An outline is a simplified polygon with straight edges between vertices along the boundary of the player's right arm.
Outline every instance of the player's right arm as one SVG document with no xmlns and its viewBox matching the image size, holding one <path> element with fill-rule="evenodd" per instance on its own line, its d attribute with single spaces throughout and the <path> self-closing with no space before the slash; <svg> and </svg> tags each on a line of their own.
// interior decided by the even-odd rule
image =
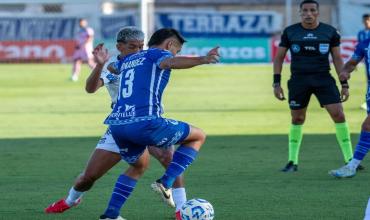
<svg viewBox="0 0 370 220">
<path fill-rule="evenodd" d="M 105 63 L 109 58 L 108 50 L 104 48 L 102 43 L 95 47 L 93 53 L 96 64 L 95 68 L 94 68 L 89 76 L 86 81 L 85 88 L 86 92 L 91 93 L 92 93 L 96 92 L 99 88 L 103 86 L 104 84 L 103 80 L 100 77 L 105 64 Z"/>
<path fill-rule="evenodd" d="M 281 75 L 283 64 L 288 48 L 284 47 L 278 47 L 278 50 L 276 55 L 274 59 L 273 66 L 273 82 L 274 96 L 279 100 L 285 100 L 284 92 L 281 86 Z"/>
</svg>

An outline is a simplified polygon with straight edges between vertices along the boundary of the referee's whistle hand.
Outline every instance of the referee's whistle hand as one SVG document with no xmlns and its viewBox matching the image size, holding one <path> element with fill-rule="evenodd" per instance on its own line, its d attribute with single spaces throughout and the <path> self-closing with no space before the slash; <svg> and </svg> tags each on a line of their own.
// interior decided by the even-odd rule
<svg viewBox="0 0 370 220">
<path fill-rule="evenodd" d="M 274 90 L 274 94 L 277 99 L 282 101 L 286 99 L 285 98 L 283 90 L 281 87 L 275 87 Z"/>
<path fill-rule="evenodd" d="M 348 100 L 349 96 L 349 90 L 346 88 L 342 88 L 341 93 L 341 101 L 344 102 Z"/>
</svg>

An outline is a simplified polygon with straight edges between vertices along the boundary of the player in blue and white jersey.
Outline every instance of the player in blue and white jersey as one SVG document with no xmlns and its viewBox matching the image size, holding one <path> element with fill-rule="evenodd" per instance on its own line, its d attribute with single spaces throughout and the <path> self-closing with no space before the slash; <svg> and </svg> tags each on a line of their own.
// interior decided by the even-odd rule
<svg viewBox="0 0 370 220">
<path fill-rule="evenodd" d="M 109 170 L 121 160 L 119 149 L 108 129 L 98 143 L 85 169 L 77 179 L 74 185 L 70 190 L 66 199 L 62 199 L 48 207 L 45 211 L 48 213 L 60 213 L 65 211 L 79 202 L 84 192 L 89 190 L 97 179 L 104 175 Z M 104 49 L 103 44 L 99 44 L 94 50 L 94 57 L 97 65 L 88 78 L 86 82 L 86 91 L 89 93 L 94 93 L 101 87 L 105 86 L 110 94 L 113 104 L 117 101 L 119 82 L 119 75 L 111 74 L 106 67 L 111 63 L 121 59 L 129 54 L 135 53 L 143 49 L 143 44 L 144 36 L 143 32 L 135 27 L 125 27 L 118 32 L 117 37 L 117 42 L 116 46 L 120 54 L 112 57 L 106 62 L 109 56 L 106 50 Z M 181 176 L 175 181 L 176 187 L 173 193 L 174 199 L 170 198 L 166 200 L 169 205 L 179 207 L 186 202 L 186 195 Z M 167 167 L 172 158 L 173 151 L 173 147 L 166 149 L 158 149 L 153 147 L 149 147 L 151 155 L 158 159 L 164 167 Z"/>
<path fill-rule="evenodd" d="M 357 39 L 358 43 L 359 43 L 368 39 L 370 39 L 370 14 L 365 14 L 362 16 L 363 26 L 364 24 L 364 29 L 360 30 L 357 35 Z M 361 106 L 361 108 L 367 110 L 367 105 L 365 101 Z"/>
<path fill-rule="evenodd" d="M 341 178 L 347 177 L 351 177 L 355 176 L 356 172 L 356 168 L 358 167 L 370 148 L 370 109 L 367 109 L 367 116 L 362 125 L 362 129 L 359 141 L 356 147 L 353 158 L 348 164 L 336 170 L 333 170 L 328 173 L 334 176 Z M 370 106 L 370 83 L 369 85 L 370 77 L 370 39 L 361 42 L 357 45 L 353 55 L 350 60 L 346 62 L 339 76 L 341 80 L 345 80 L 350 78 L 350 74 L 361 61 L 364 60 L 366 68 L 366 73 L 368 81 L 368 87 L 366 97 L 366 101 L 368 106 Z"/>
<path fill-rule="evenodd" d="M 362 16 L 363 26 L 364 24 L 364 29 L 360 30 L 357 35 L 357 39 L 359 43 L 368 39 L 370 39 L 370 14 L 365 14 Z"/>
<path fill-rule="evenodd" d="M 104 122 L 109 125 L 114 139 L 119 147 L 122 158 L 130 165 L 124 174 L 120 175 L 115 185 L 108 207 L 100 219 L 123 219 L 119 215 L 121 208 L 135 187 L 137 182 L 149 165 L 149 154 L 146 146 L 154 146 L 160 148 L 167 148 L 174 144 L 180 144 L 173 155 L 173 159 L 163 176 L 152 185 L 154 190 L 164 197 L 169 196 L 176 177 L 182 174 L 193 161 L 205 140 L 206 136 L 202 130 L 183 122 L 162 117 L 163 111 L 161 99 L 170 77 L 171 69 L 182 69 L 189 68 L 199 65 L 219 62 L 218 48 L 211 49 L 206 56 L 198 57 L 174 57 L 180 51 L 185 40 L 175 29 L 163 28 L 154 33 L 148 43 L 149 49 L 124 58 L 120 69 L 121 79 L 118 100 L 112 112 Z"/>
</svg>

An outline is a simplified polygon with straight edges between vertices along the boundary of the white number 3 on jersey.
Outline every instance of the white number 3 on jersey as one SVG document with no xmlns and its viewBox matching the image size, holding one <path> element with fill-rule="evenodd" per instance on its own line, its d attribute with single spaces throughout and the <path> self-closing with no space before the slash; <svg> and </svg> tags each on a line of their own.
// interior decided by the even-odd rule
<svg viewBox="0 0 370 220">
<path fill-rule="evenodd" d="M 122 96 L 125 98 L 127 98 L 131 96 L 132 94 L 133 85 L 134 75 L 134 69 L 131 69 L 127 71 L 125 75 L 124 84 L 125 85 L 123 89 L 122 90 Z"/>
</svg>

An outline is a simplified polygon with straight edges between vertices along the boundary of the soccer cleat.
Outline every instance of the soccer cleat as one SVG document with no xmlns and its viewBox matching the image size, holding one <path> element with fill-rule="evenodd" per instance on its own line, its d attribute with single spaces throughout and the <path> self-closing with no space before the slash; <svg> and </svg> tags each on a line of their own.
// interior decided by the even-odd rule
<svg viewBox="0 0 370 220">
<path fill-rule="evenodd" d="M 180 210 L 179 210 L 177 211 L 176 211 L 175 215 L 175 219 L 178 220 L 182 220 Z"/>
<path fill-rule="evenodd" d="M 71 77 L 71 81 L 76 82 L 78 81 L 78 76 L 76 75 L 72 75 Z"/>
<path fill-rule="evenodd" d="M 329 175 L 331 175 L 338 178 L 350 178 L 355 176 L 356 174 L 356 169 L 352 168 L 348 166 L 344 166 L 336 170 L 333 170 L 329 171 Z"/>
<path fill-rule="evenodd" d="M 280 171 L 285 172 L 294 172 L 298 171 L 298 165 L 294 164 L 293 161 L 289 161 L 285 167 Z"/>
<path fill-rule="evenodd" d="M 175 208 L 175 204 L 172 197 L 172 189 L 166 189 L 158 179 L 157 181 L 151 184 L 151 186 L 152 190 L 159 194 L 164 202 L 168 205 L 174 208 Z"/>
<path fill-rule="evenodd" d="M 74 206 L 77 206 L 81 201 L 81 199 L 78 199 L 75 203 L 74 205 L 70 206 L 65 202 L 65 199 L 62 199 L 50 205 L 45 209 L 45 213 L 50 213 L 48 214 L 55 213 L 62 213 L 67 210 Z"/>
<path fill-rule="evenodd" d="M 360 107 L 361 109 L 366 110 L 367 110 L 367 103 L 365 101 Z"/>
<path fill-rule="evenodd" d="M 99 218 L 99 220 L 127 220 L 123 218 L 124 217 L 119 216 L 115 218 L 110 218 L 104 215 L 101 215 Z"/>
</svg>

